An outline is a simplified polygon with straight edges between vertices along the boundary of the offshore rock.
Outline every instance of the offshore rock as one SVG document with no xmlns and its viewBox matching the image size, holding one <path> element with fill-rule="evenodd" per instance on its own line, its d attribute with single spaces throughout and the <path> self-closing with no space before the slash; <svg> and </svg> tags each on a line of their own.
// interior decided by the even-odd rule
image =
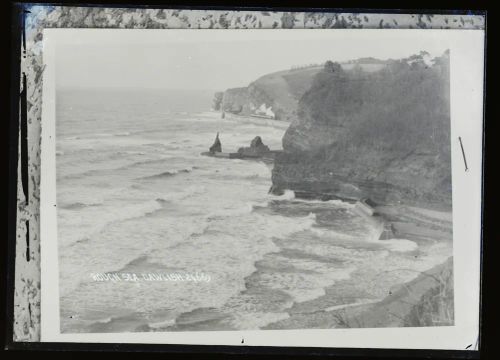
<svg viewBox="0 0 500 360">
<path fill-rule="evenodd" d="M 250 147 L 242 147 L 238 149 L 238 154 L 242 155 L 244 157 L 261 157 L 269 153 L 270 152 L 270 148 L 262 142 L 262 140 L 260 136 L 256 136 L 251 142 Z"/>
<path fill-rule="evenodd" d="M 213 145 L 209 148 L 209 152 L 212 153 L 218 153 L 222 152 L 222 146 L 219 137 L 219 133 L 217 133 L 216 138 Z"/>
</svg>

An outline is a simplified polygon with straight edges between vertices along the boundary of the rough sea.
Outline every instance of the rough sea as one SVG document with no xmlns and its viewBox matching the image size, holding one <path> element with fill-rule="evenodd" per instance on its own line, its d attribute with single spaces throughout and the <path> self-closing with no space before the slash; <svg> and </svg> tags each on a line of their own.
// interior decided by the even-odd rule
<svg viewBox="0 0 500 360">
<path fill-rule="evenodd" d="M 220 133 L 223 151 L 235 151 L 258 135 L 272 149 L 281 149 L 281 140 L 288 124 L 280 121 L 241 117 L 221 119 L 220 113 L 210 111 L 212 92 L 144 90 L 65 90 L 57 91 L 57 204 L 61 332 L 113 332 L 257 329 L 289 317 L 287 310 L 295 303 L 302 303 L 325 296 L 325 289 L 339 281 L 349 282 L 350 277 L 366 290 L 350 298 L 347 303 L 383 298 L 386 288 L 373 286 L 373 275 L 393 269 L 407 268 L 425 270 L 442 261 L 450 254 L 449 244 L 421 244 L 403 239 L 378 241 L 379 229 L 353 210 L 353 205 L 339 200 L 323 202 L 296 199 L 290 190 L 282 196 L 270 195 L 272 165 L 257 161 L 213 158 L 199 155 L 213 143 L 216 133 Z M 385 276 L 387 286 L 416 277 L 414 272 L 397 272 L 393 277 Z"/>
</svg>

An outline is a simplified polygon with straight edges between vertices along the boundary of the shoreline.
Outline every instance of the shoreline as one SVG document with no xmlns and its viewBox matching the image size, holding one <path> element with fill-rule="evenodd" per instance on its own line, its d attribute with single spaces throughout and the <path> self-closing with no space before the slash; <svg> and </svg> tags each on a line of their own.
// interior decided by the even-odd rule
<svg viewBox="0 0 500 360">
<path fill-rule="evenodd" d="M 365 298 L 359 297 L 359 289 L 355 290 L 348 284 L 352 279 L 339 281 L 340 286 L 335 285 L 325 288 L 325 295 L 315 299 L 294 303 L 288 310 L 289 318 L 268 324 L 261 329 L 365 327 L 440 326 L 453 325 L 453 259 L 450 255 L 444 262 L 435 263 L 423 271 L 414 270 L 415 274 L 410 280 L 392 283 L 386 295 L 381 297 L 368 296 Z M 297 199 L 328 201 L 326 200 L 337 199 L 355 204 L 354 212 L 373 224 L 378 232 L 377 241 L 405 240 L 413 242 L 419 246 L 415 252 L 425 252 L 432 243 L 452 242 L 452 211 L 445 206 L 426 206 L 411 204 L 376 204 L 367 199 L 346 199 L 331 193 L 300 191 L 293 191 Z M 257 122 L 272 126 L 267 119 L 255 119 L 244 116 L 232 115 L 229 120 Z M 271 183 L 270 193 L 285 191 Z M 336 291 L 342 294 L 342 299 L 337 298 Z M 265 161 L 256 157 L 253 161 Z M 274 159 L 269 161 L 274 165 Z M 439 283 L 434 279 L 440 279 Z"/>
<path fill-rule="evenodd" d="M 288 319 L 269 324 L 261 329 L 268 330 L 277 330 L 293 328 L 368 328 L 401 327 L 450 326 L 454 324 L 453 283 L 453 260 L 450 256 L 446 261 L 422 272 L 414 279 L 392 287 L 387 296 L 379 300 L 367 299 L 347 304 L 330 306 L 313 312 L 304 312 L 297 309 L 290 311 Z M 332 295 L 327 292 L 326 297 Z"/>
<path fill-rule="evenodd" d="M 316 328 L 356 328 L 379 327 L 430 326 L 442 326 L 453 325 L 453 257 L 449 256 L 446 260 L 423 271 L 412 270 L 416 275 L 410 280 L 397 282 L 389 286 L 386 295 L 375 299 L 368 291 L 365 298 L 359 296 L 359 289 L 352 285 L 353 279 L 342 280 L 331 286 L 325 288 L 325 295 L 313 300 L 293 304 L 288 310 L 289 319 L 268 324 L 263 329 Z M 452 241 L 452 228 L 451 211 L 447 212 L 431 210 L 403 205 L 379 205 L 373 207 L 373 215 L 358 213 L 369 221 L 379 224 L 382 234 L 385 225 L 389 224 L 394 229 L 393 236 L 386 239 L 379 238 L 379 243 L 393 239 L 403 239 L 412 241 L 418 244 L 417 252 L 431 244 L 441 244 Z M 400 269 L 396 275 L 401 275 L 410 269 Z"/>
<path fill-rule="evenodd" d="M 224 118 L 221 118 L 221 120 L 235 121 L 252 124 L 259 125 L 276 127 L 286 129 L 290 126 L 290 122 L 287 121 L 268 118 L 258 117 L 247 115 L 242 115 L 226 112 Z M 213 114 L 218 114 L 219 118 L 221 116 L 219 111 L 213 111 Z"/>
</svg>

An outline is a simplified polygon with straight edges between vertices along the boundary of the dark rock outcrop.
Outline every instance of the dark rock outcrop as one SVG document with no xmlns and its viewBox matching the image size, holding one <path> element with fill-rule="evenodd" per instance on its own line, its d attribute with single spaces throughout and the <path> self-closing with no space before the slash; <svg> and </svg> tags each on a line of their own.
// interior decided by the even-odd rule
<svg viewBox="0 0 500 360">
<path fill-rule="evenodd" d="M 245 113 L 248 112 L 248 107 L 249 99 L 248 90 L 245 86 L 241 88 L 235 88 L 226 90 L 223 94 L 221 106 L 221 110 L 230 113 L 238 114 L 242 113 L 245 107 Z"/>
<path fill-rule="evenodd" d="M 222 146 L 219 137 L 219 133 L 217 133 L 216 138 L 213 145 L 209 148 L 209 152 L 211 153 L 222 152 Z"/>
<path fill-rule="evenodd" d="M 242 147 L 238 149 L 238 154 L 242 155 L 244 157 L 260 157 L 265 155 L 269 153 L 270 152 L 270 148 L 262 142 L 262 140 L 260 136 L 256 136 L 251 142 L 250 147 Z"/>
<path fill-rule="evenodd" d="M 350 70 L 330 61 L 315 77 L 309 90 L 304 93 L 298 104 L 298 115 L 287 130 L 283 140 L 284 152 L 276 158 L 273 173 L 273 191 L 279 192 L 283 189 L 322 195 L 327 194 L 354 199 L 368 197 L 379 203 L 396 203 L 401 202 L 449 208 L 451 204 L 450 110 L 449 105 L 449 53 L 433 59 L 423 52 L 406 59 L 388 61 L 373 71 L 367 71 L 355 64 Z"/>
<path fill-rule="evenodd" d="M 213 101 L 213 105 L 212 106 L 215 111 L 221 110 L 223 97 L 224 93 L 222 92 L 216 92 L 214 95 Z"/>
</svg>

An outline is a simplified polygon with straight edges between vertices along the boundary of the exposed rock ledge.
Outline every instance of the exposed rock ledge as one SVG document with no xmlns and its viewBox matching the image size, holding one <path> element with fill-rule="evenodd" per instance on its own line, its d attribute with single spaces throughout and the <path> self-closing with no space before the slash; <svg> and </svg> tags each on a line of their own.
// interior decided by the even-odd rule
<svg viewBox="0 0 500 360">
<path fill-rule="evenodd" d="M 370 303 L 335 306 L 312 313 L 302 313 L 298 311 L 291 313 L 288 319 L 270 324 L 264 329 L 288 329 L 292 323 L 295 328 L 307 328 L 314 324 L 316 328 L 366 328 L 399 327 L 447 326 L 454 325 L 454 296 L 453 273 L 453 260 L 451 256 L 443 263 L 438 265 L 427 271 L 420 273 L 414 280 L 401 284 L 390 291 L 384 299 Z"/>
</svg>

